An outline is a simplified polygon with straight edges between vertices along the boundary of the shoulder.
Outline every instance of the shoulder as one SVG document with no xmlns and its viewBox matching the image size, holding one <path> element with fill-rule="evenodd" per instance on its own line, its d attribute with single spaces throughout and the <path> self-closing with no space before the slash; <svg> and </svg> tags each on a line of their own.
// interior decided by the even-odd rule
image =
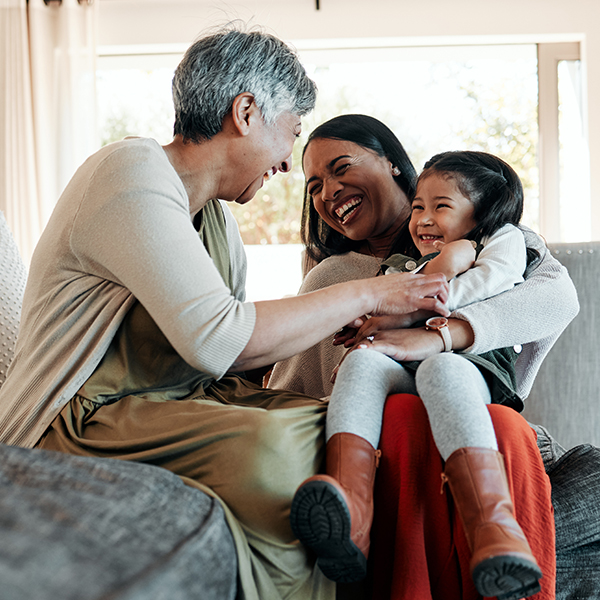
<svg viewBox="0 0 600 600">
<path fill-rule="evenodd" d="M 358 279 L 364 279 L 376 276 L 380 267 L 380 260 L 374 257 L 353 252 L 349 252 L 344 254 L 331 256 L 325 259 L 309 271 L 304 280 L 300 289 L 300 293 L 308 292 L 330 286 L 337 283 L 341 283 Z"/>
</svg>

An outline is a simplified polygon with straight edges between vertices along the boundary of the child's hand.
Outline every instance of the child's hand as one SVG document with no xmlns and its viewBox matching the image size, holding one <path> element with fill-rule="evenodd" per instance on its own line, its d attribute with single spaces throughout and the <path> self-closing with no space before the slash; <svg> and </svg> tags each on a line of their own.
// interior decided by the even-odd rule
<svg viewBox="0 0 600 600">
<path fill-rule="evenodd" d="M 445 275 L 448 281 L 472 267 L 476 259 L 476 253 L 473 242 L 469 240 L 461 239 L 446 243 L 439 241 L 434 242 L 434 246 L 440 253 L 425 266 L 422 272 L 427 273 L 441 272 Z"/>
</svg>

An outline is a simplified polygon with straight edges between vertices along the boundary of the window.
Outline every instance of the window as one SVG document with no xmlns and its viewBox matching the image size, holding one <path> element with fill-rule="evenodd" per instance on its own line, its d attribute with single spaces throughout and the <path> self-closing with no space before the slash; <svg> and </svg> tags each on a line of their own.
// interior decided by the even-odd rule
<svg viewBox="0 0 600 600">
<path fill-rule="evenodd" d="M 548 241 L 584 239 L 588 232 L 581 229 L 581 217 L 572 225 L 565 207 L 576 199 L 583 211 L 589 210 L 589 175 L 581 106 L 581 81 L 578 44 L 519 44 L 430 47 L 380 47 L 381 41 L 363 40 L 360 48 L 338 48 L 324 41 L 298 43 L 300 57 L 320 89 L 316 110 L 303 121 L 303 134 L 294 151 L 293 173 L 271 179 L 250 204 L 231 206 L 249 249 L 249 299 L 270 298 L 296 293 L 300 280 L 300 241 L 299 232 L 304 180 L 299 158 L 308 134 L 316 125 L 337 114 L 356 112 L 371 114 L 386 123 L 398 135 L 419 171 L 426 160 L 439 151 L 468 148 L 493 152 L 508 161 L 521 176 L 525 191 L 525 211 L 523 222 L 544 235 Z M 98 76 L 101 136 L 104 143 L 130 135 L 149 135 L 164 143 L 171 139 L 173 116 L 170 87 L 173 71 L 185 48 L 175 48 L 160 54 L 100 56 Z M 297 260 L 297 270 L 290 269 L 290 262 Z M 287 263 L 278 266 L 277 256 Z"/>
</svg>

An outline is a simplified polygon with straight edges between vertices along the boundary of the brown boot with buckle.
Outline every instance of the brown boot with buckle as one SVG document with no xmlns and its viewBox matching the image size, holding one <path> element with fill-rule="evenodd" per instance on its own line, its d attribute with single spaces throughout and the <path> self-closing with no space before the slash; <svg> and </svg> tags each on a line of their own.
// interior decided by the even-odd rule
<svg viewBox="0 0 600 600">
<path fill-rule="evenodd" d="M 348 433 L 339 433 L 332 436 L 326 446 L 326 475 L 317 475 L 306 480 L 298 489 L 293 499 L 290 516 L 292 529 L 300 541 L 316 553 L 317 563 L 327 578 L 339 582 L 353 582 L 362 580 L 366 576 L 371 526 L 373 518 L 373 490 L 375 475 L 381 453 L 362 437 Z"/>
<path fill-rule="evenodd" d="M 482 596 L 496 597 L 500 600 L 514 600 L 530 596 L 540 590 L 539 580 L 542 574 L 522 530 L 516 521 L 502 455 L 495 450 L 482 448 L 459 448 L 447 459 L 442 480 L 448 484 L 463 525 L 472 556 L 470 567 L 475 586 Z"/>
</svg>

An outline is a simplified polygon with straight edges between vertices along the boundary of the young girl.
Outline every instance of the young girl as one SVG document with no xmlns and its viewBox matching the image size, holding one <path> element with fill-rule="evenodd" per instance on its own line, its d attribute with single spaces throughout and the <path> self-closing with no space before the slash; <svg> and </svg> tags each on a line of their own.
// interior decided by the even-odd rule
<svg viewBox="0 0 600 600">
<path fill-rule="evenodd" d="M 427 320 L 423 328 L 431 331 L 443 351 L 417 363 L 400 363 L 362 343 L 346 356 L 339 369 L 329 405 L 327 423 L 326 474 L 307 479 L 296 492 L 291 511 L 291 525 L 299 539 L 316 552 L 319 565 L 327 577 L 337 581 L 357 581 L 365 576 L 373 509 L 373 482 L 379 457 L 378 446 L 385 400 L 389 394 L 401 392 L 418 394 L 426 407 L 434 439 L 446 465 L 441 481 L 448 483 L 472 552 L 471 573 L 477 590 L 484 596 L 496 596 L 502 600 L 527 597 L 540 590 L 541 571 L 515 518 L 503 463 L 486 403 L 504 403 L 520 411 L 524 405 L 515 392 L 514 363 L 518 352 L 510 347 L 479 355 L 450 353 L 452 346 L 446 318 L 434 317 Z M 523 209 L 522 184 L 513 169 L 502 160 L 483 152 L 449 152 L 433 156 L 419 177 L 410 219 L 404 231 L 407 255 L 393 255 L 383 264 L 389 270 L 443 272 L 450 282 L 450 310 L 488 298 L 521 283 L 527 260 L 524 238 L 517 228 Z M 382 327 L 394 327 L 388 320 Z"/>
</svg>

